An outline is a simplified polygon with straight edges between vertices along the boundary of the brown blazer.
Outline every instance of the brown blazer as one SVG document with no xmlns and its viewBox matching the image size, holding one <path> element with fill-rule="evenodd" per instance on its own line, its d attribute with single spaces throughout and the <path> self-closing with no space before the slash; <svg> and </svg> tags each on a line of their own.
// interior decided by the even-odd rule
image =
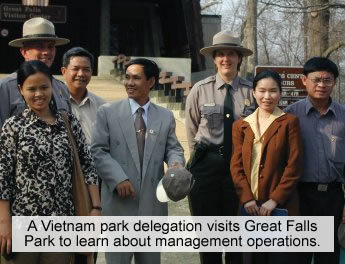
<svg viewBox="0 0 345 264">
<path fill-rule="evenodd" d="M 302 144 L 298 118 L 290 114 L 286 114 L 273 121 L 265 133 L 260 164 L 258 182 L 258 199 L 261 204 L 270 199 L 272 199 L 278 203 L 277 207 L 288 209 L 290 215 L 299 215 L 299 206 L 296 185 L 302 173 L 303 165 Z M 233 125 L 233 137 L 234 151 L 231 162 L 231 173 L 237 193 L 242 204 L 254 199 L 250 186 L 251 176 L 251 159 L 254 134 L 248 122 L 241 120 L 237 120 Z"/>
</svg>

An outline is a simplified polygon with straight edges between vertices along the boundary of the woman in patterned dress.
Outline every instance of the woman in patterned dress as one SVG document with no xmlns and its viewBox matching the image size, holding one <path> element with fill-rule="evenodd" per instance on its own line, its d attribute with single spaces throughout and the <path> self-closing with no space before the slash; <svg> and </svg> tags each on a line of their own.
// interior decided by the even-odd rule
<svg viewBox="0 0 345 264">
<path fill-rule="evenodd" d="M 18 88 L 25 101 L 27 108 L 21 113 L 6 120 L 3 126 L 0 138 L 0 240 L 1 254 L 10 253 L 11 249 L 11 216 L 65 216 L 74 215 L 74 209 L 72 197 L 72 169 L 73 163 L 71 146 L 61 113 L 56 109 L 55 102 L 52 92 L 52 76 L 47 66 L 39 61 L 27 61 L 22 64 L 17 72 Z M 90 215 L 96 216 L 100 215 L 100 200 L 98 190 L 98 178 L 81 126 L 73 114 L 67 113 L 76 142 L 80 158 L 80 162 L 93 206 Z M 22 252 L 15 254 L 13 259 L 7 262 L 2 258 L 3 263 L 70 263 L 71 253 L 34 253 Z"/>
</svg>

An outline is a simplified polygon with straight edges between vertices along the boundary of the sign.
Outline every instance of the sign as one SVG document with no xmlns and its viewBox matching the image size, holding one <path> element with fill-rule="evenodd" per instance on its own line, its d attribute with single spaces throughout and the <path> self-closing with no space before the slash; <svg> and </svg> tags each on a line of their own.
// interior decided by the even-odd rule
<svg viewBox="0 0 345 264">
<path fill-rule="evenodd" d="M 283 108 L 297 101 L 306 97 L 307 95 L 306 89 L 303 84 L 301 79 L 303 75 L 303 67 L 299 66 L 293 67 L 295 66 L 256 66 L 255 70 L 255 74 L 265 70 L 272 70 L 278 73 L 282 79 L 282 94 L 281 99 L 278 105 Z"/>
<path fill-rule="evenodd" d="M 36 17 L 42 17 L 49 20 L 54 23 L 66 23 L 66 19 L 67 15 L 66 6 L 29 6 L 18 4 L 6 4 L 2 3 L 4 4 L 0 4 L 0 21 L 4 21 L 23 22 L 31 18 Z"/>
</svg>

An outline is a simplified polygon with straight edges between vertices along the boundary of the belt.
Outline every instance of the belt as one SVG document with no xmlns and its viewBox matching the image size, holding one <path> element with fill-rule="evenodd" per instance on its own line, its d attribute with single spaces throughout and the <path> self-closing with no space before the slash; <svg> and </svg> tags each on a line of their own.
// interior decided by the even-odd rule
<svg viewBox="0 0 345 264">
<path fill-rule="evenodd" d="M 325 183 L 309 182 L 299 182 L 298 185 L 303 188 L 315 190 L 322 192 L 327 192 L 336 189 L 342 188 L 342 183 L 338 182 Z"/>
<path fill-rule="evenodd" d="M 211 152 L 216 153 L 222 156 L 224 155 L 224 146 L 222 145 L 218 145 L 210 144 L 208 147 L 208 151 Z"/>
</svg>

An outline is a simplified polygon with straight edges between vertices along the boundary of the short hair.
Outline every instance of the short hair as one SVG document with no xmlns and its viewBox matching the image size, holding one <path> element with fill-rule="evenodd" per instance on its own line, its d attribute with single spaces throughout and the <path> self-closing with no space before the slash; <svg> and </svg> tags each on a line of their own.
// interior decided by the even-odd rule
<svg viewBox="0 0 345 264">
<path fill-rule="evenodd" d="M 334 78 L 337 78 L 339 75 L 339 71 L 337 66 L 334 62 L 329 59 L 325 57 L 314 57 L 310 59 L 304 64 L 303 73 L 306 76 L 310 73 L 314 72 L 325 71 L 330 73 L 333 74 Z"/>
<path fill-rule="evenodd" d="M 144 70 L 144 73 L 147 79 L 149 79 L 153 77 L 155 80 L 155 85 L 157 85 L 159 80 L 159 76 L 160 70 L 157 64 L 153 61 L 148 59 L 142 58 L 132 59 L 126 66 L 125 69 L 126 72 L 129 66 L 137 64 L 143 66 Z"/>
<path fill-rule="evenodd" d="M 25 81 L 28 77 L 37 73 L 41 73 L 48 77 L 51 83 L 52 83 L 52 79 L 53 77 L 48 66 L 44 63 L 38 60 L 33 60 L 31 61 L 25 61 L 22 63 L 17 71 L 17 82 L 20 87 L 22 87 Z M 53 94 L 52 92 L 51 99 L 49 106 L 53 113 L 56 114 L 57 112 L 57 107 L 55 99 Z M 26 100 L 23 97 L 24 101 Z"/>
<path fill-rule="evenodd" d="M 17 71 L 17 81 L 18 85 L 23 86 L 23 84 L 28 77 L 34 74 L 38 73 L 42 73 L 47 76 L 50 80 L 52 83 L 52 75 L 47 65 L 44 63 L 38 60 L 33 60 L 31 61 L 25 61 L 22 63 Z"/>
<path fill-rule="evenodd" d="M 257 85 L 259 81 L 263 79 L 270 78 L 274 80 L 277 84 L 279 88 L 279 91 L 282 92 L 282 79 L 278 73 L 272 70 L 264 70 L 266 71 L 262 71 L 255 75 L 253 82 L 253 90 L 255 91 Z"/>
<path fill-rule="evenodd" d="M 67 68 L 70 62 L 71 57 L 86 57 L 89 59 L 91 66 L 92 70 L 93 69 L 94 63 L 94 58 L 92 54 L 88 51 L 85 49 L 81 47 L 73 47 L 64 53 L 63 57 L 62 66 L 66 68 Z"/>
</svg>

